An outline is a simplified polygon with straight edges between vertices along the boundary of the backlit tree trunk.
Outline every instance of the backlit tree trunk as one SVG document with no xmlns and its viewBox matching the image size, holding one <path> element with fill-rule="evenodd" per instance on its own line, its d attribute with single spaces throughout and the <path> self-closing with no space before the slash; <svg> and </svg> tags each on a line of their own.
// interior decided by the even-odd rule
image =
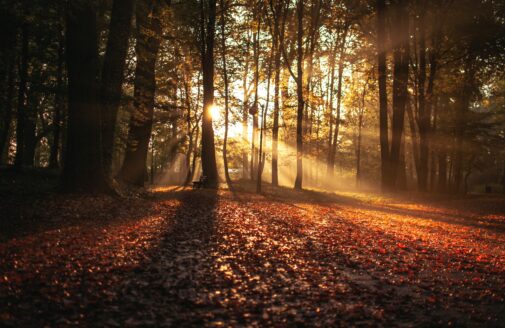
<svg viewBox="0 0 505 328">
<path fill-rule="evenodd" d="M 113 151 L 114 147 L 114 137 L 117 113 L 121 98 L 124 72 L 132 19 L 135 0 L 114 0 L 113 3 L 106 50 L 102 71 L 100 91 L 100 98 L 102 122 L 102 133 L 103 163 L 106 174 L 111 175 Z M 139 2 L 139 6 L 144 5 Z"/>
<path fill-rule="evenodd" d="M 231 186 L 231 180 L 228 169 L 227 146 L 228 133 L 229 117 L 229 96 L 228 75 L 226 61 L 226 42 L 225 25 L 226 27 L 224 10 L 225 12 L 224 0 L 220 0 L 221 18 L 221 48 L 222 52 L 223 72 L 224 87 L 225 101 L 225 127 L 223 145 L 223 158 L 225 178 L 227 183 L 230 188 Z"/>
<path fill-rule="evenodd" d="M 207 181 L 206 186 L 212 188 L 216 188 L 218 184 L 218 177 L 215 153 L 214 134 L 211 111 L 214 101 L 214 45 L 215 31 L 216 9 L 216 0 L 201 0 L 201 25 L 202 45 L 201 50 L 203 77 L 203 102 L 204 106 L 203 110 L 202 127 L 202 167 L 203 175 L 207 177 Z M 208 4 L 206 9 L 204 3 Z"/>
<path fill-rule="evenodd" d="M 303 171 L 303 112 L 304 108 L 303 85 L 303 11 L 304 5 L 303 0 L 298 0 L 297 5 L 297 103 L 297 125 L 296 129 L 297 161 L 297 172 L 294 187 L 294 189 L 302 189 Z"/>
<path fill-rule="evenodd" d="M 406 0 L 400 0 L 395 4 L 394 27 L 394 40 L 395 46 L 393 52 L 394 69 L 393 84 L 393 106 L 392 129 L 392 134 L 390 158 L 390 167 L 387 184 L 389 190 L 394 190 L 396 187 L 398 173 L 401 169 L 401 151 L 402 137 L 404 126 L 404 118 L 405 110 L 408 94 L 408 88 L 409 51 L 408 47 L 409 43 L 409 36 L 407 2 Z"/>
<path fill-rule="evenodd" d="M 152 128 L 156 86 L 155 73 L 156 62 L 160 45 L 162 31 L 159 16 L 159 4 L 152 5 L 152 1 L 146 0 L 140 0 L 136 7 L 137 37 L 136 51 L 137 61 L 137 65 L 135 73 L 134 100 L 134 109 L 130 121 L 130 126 L 125 157 L 119 176 L 125 182 L 138 186 L 143 186 L 146 179 L 146 164 L 150 137 Z"/>
<path fill-rule="evenodd" d="M 386 4 L 385 0 L 377 0 L 376 6 L 377 16 L 377 39 L 378 61 L 378 76 L 379 98 L 380 143 L 381 157 L 381 186 L 384 191 L 387 187 L 387 184 L 389 168 L 389 158 L 388 123 L 388 110 L 387 87 L 387 74 L 386 51 L 386 31 L 385 27 L 386 23 Z"/>
</svg>

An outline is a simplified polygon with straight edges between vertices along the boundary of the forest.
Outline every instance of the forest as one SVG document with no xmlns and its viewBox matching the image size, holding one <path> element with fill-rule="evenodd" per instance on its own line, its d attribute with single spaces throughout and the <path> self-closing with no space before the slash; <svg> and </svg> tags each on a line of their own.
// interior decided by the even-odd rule
<svg viewBox="0 0 505 328">
<path fill-rule="evenodd" d="M 0 0 L 0 326 L 214 327 L 303 326 L 422 326 L 505 327 L 505 1 L 493 0 Z"/>
</svg>

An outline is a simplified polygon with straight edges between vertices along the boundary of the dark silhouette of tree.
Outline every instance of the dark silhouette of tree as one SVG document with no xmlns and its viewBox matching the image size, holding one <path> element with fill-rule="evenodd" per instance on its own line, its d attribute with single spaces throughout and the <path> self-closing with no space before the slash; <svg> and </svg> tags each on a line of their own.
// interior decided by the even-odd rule
<svg viewBox="0 0 505 328">
<path fill-rule="evenodd" d="M 203 99 L 202 136 L 202 173 L 207 179 L 206 186 L 212 188 L 216 188 L 218 184 L 218 177 L 215 153 L 214 136 L 214 132 L 212 124 L 212 119 L 211 110 L 214 103 L 214 52 L 215 32 L 216 10 L 216 0 L 201 0 L 201 20 L 200 24 L 201 34 L 201 54 L 203 78 Z"/>
<path fill-rule="evenodd" d="M 96 16 L 96 9 L 92 0 L 77 0 L 69 3 L 66 28 L 66 59 L 68 71 L 68 128 L 64 167 L 61 180 L 62 186 L 69 191 L 92 192 L 104 192 L 109 190 L 104 173 L 101 159 L 100 130 L 100 110 L 98 100 L 98 93 L 97 76 L 99 67 Z"/>
<path fill-rule="evenodd" d="M 159 16 L 161 10 L 159 1 L 142 0 L 137 3 L 136 10 L 137 34 L 136 54 L 137 58 L 137 64 L 135 72 L 134 93 L 134 109 L 131 116 L 125 158 L 119 176 L 123 181 L 138 186 L 143 186 L 147 178 L 146 163 L 149 143 L 153 121 L 153 114 L 155 102 L 156 84 L 155 73 L 156 63 L 160 46 L 162 29 Z"/>
</svg>

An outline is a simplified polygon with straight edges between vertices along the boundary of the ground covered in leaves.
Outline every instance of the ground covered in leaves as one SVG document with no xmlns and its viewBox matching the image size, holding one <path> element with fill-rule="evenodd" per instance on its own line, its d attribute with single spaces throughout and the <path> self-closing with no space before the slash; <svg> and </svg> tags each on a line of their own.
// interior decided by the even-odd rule
<svg viewBox="0 0 505 328">
<path fill-rule="evenodd" d="M 267 189 L 264 195 L 238 191 L 185 190 L 181 188 L 160 188 L 147 197 L 127 199 L 108 197 L 72 196 L 43 191 L 35 195 L 1 191 L 0 218 L 0 326 L 65 326 L 76 325 L 122 327 L 171 326 L 410 326 L 505 326 L 505 199 L 498 196 L 475 196 L 462 199 L 398 199 L 389 197 L 348 193 L 330 194 L 307 191 L 297 192 L 286 189 Z"/>
</svg>

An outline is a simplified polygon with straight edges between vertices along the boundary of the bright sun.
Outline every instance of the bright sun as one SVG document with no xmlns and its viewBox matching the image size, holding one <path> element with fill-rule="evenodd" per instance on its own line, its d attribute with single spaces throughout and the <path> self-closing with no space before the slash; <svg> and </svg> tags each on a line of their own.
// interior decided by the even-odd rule
<svg viewBox="0 0 505 328">
<path fill-rule="evenodd" d="M 215 105 L 212 105 L 210 109 L 211 117 L 215 120 L 219 118 L 221 114 L 221 111 L 219 107 Z"/>
</svg>

